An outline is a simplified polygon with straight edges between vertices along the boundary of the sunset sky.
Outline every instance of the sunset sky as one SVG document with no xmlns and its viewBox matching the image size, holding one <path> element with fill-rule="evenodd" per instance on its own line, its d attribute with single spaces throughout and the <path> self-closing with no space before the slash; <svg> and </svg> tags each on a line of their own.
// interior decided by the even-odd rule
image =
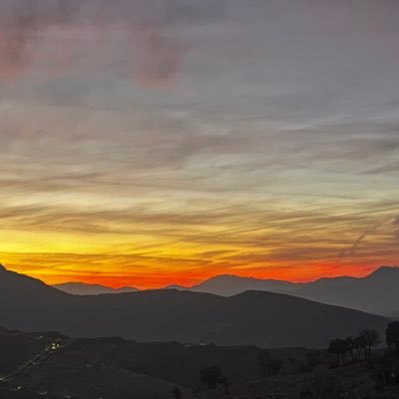
<svg viewBox="0 0 399 399">
<path fill-rule="evenodd" d="M 363 276 L 378 266 L 399 264 L 399 1 L 392 0 L 0 0 L 0 259 L 8 268 L 37 277 L 49 283 L 72 281 L 94 282 L 114 286 L 158 287 L 174 283 L 191 285 L 219 273 L 299 281 L 346 274 Z"/>
</svg>

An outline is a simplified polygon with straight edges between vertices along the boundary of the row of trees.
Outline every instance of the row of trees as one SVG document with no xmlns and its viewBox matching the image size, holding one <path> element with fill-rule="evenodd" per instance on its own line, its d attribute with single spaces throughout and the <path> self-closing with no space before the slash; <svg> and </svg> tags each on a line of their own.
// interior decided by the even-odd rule
<svg viewBox="0 0 399 399">
<path fill-rule="evenodd" d="M 364 360 L 371 360 L 372 349 L 379 346 L 381 342 L 380 336 L 378 331 L 374 329 L 365 329 L 360 332 L 358 336 L 351 336 L 344 339 L 337 338 L 332 340 L 329 345 L 328 352 L 336 356 L 338 364 L 345 364 L 349 362 L 358 362 Z M 394 321 L 389 324 L 386 330 L 385 339 L 387 347 L 393 351 L 397 355 L 399 355 L 399 321 Z"/>
<path fill-rule="evenodd" d="M 371 358 L 372 349 L 380 344 L 380 337 L 378 331 L 373 329 L 365 329 L 359 333 L 357 337 L 350 336 L 344 339 L 337 338 L 331 341 L 327 352 L 336 356 L 338 364 L 345 364 L 349 362 L 361 361 L 362 360 L 367 360 Z"/>
</svg>

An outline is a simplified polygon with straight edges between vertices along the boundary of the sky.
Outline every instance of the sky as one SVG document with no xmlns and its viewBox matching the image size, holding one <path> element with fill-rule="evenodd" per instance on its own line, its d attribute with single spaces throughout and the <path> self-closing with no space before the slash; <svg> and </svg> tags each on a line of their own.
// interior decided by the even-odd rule
<svg viewBox="0 0 399 399">
<path fill-rule="evenodd" d="M 221 274 L 308 281 L 324 276 L 365 275 L 381 265 L 399 264 L 399 35 L 398 0 L 43 0 L 1 0 L 0 13 L 0 260 L 10 269 L 53 283 L 72 281 L 153 288 L 175 283 L 192 285 L 204 279 Z"/>
</svg>

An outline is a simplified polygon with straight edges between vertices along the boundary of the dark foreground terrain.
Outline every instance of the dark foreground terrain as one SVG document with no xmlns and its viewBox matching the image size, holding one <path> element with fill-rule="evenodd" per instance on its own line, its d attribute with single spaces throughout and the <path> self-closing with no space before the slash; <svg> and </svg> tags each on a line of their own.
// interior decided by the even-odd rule
<svg viewBox="0 0 399 399">
<path fill-rule="evenodd" d="M 139 343 L 118 338 L 72 339 L 57 333 L 37 333 L 31 334 L 1 329 L 0 334 L 0 399 L 34 399 L 38 398 L 57 399 L 65 398 L 84 399 L 169 399 L 197 398 L 202 399 L 224 398 L 245 399 L 294 399 L 309 398 L 328 399 L 349 398 L 354 399 L 399 398 L 399 391 L 396 384 L 379 386 L 379 374 L 382 370 L 377 361 L 357 362 L 337 365 L 334 358 L 321 351 L 311 351 L 300 348 L 277 349 L 266 352 L 259 348 L 251 346 L 233 347 L 221 347 L 213 345 L 184 345 L 177 343 Z M 212 377 L 208 380 L 201 378 L 201 372 L 217 367 L 223 375 L 212 387 Z M 271 365 L 265 368 L 260 360 L 266 353 Z"/>
<path fill-rule="evenodd" d="M 30 334 L 2 329 L 0 333 L 0 373 L 3 383 L 0 389 L 9 390 L 9 397 L 49 397 L 64 398 L 69 397 L 86 399 L 95 398 L 171 398 L 174 388 L 178 387 L 184 397 L 191 398 L 196 389 L 204 389 L 199 378 L 200 370 L 211 365 L 219 365 L 228 380 L 240 385 L 260 378 L 261 374 L 257 360 L 262 350 L 254 346 L 232 347 L 220 347 L 213 345 L 184 345 L 177 343 L 139 343 L 118 338 L 78 339 L 71 339 L 57 333 L 40 333 Z M 305 350 L 299 348 L 272 351 L 279 357 L 286 358 L 293 356 L 299 359 L 304 359 Z"/>
</svg>

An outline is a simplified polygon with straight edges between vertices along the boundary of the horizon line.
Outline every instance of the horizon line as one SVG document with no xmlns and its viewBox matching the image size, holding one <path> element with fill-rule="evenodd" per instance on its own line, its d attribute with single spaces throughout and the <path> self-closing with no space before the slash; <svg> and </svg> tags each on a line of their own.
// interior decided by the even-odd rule
<svg viewBox="0 0 399 399">
<path fill-rule="evenodd" d="M 55 287 L 66 284 L 79 284 L 89 286 L 96 286 L 103 287 L 108 289 L 117 290 L 128 288 L 134 289 L 140 291 L 155 290 L 170 289 L 174 286 L 189 290 L 194 288 L 211 280 L 222 277 L 232 277 L 246 280 L 271 281 L 287 283 L 301 285 L 314 283 L 326 279 L 330 279 L 349 278 L 358 280 L 370 277 L 379 270 L 384 269 L 399 269 L 399 265 L 383 265 L 377 266 L 370 271 L 360 276 L 345 274 L 333 276 L 323 276 L 318 278 L 305 281 L 298 281 L 286 279 L 256 277 L 252 276 L 245 276 L 237 274 L 223 273 L 214 275 L 204 279 L 197 283 L 190 286 L 182 285 L 184 284 L 174 283 L 159 287 L 151 287 L 140 289 L 133 285 L 129 285 L 113 286 L 100 283 L 96 283 L 74 280 L 68 280 L 53 284 L 48 283 L 44 280 L 31 275 L 28 273 L 22 273 L 8 268 L 5 264 L 0 262 L 0 267 L 3 267 L 6 271 L 18 273 L 38 280 L 51 287 Z"/>
</svg>

